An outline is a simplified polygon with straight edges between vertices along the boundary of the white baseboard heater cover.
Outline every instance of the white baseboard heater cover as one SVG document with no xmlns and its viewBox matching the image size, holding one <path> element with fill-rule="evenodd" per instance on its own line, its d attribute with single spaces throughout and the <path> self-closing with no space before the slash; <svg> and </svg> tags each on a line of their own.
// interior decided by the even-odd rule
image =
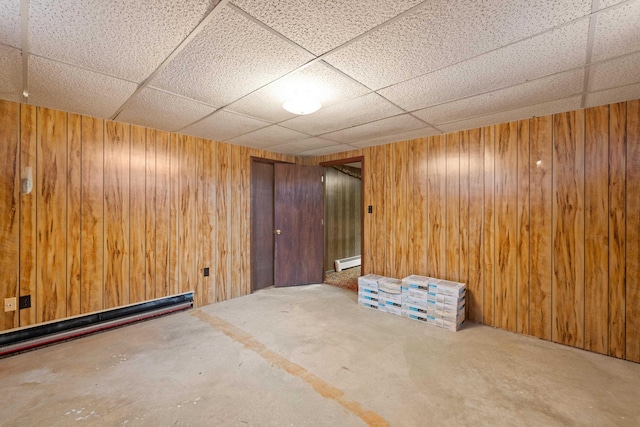
<svg viewBox="0 0 640 427">
<path fill-rule="evenodd" d="M 355 267 L 361 265 L 361 254 L 356 256 L 340 259 L 335 260 L 335 271 L 338 272 L 342 271 L 344 269 Z"/>
</svg>

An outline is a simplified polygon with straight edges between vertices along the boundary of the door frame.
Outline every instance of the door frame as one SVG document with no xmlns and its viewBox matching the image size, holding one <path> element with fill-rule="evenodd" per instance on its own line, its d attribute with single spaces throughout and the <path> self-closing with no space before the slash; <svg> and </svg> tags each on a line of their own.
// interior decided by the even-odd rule
<svg viewBox="0 0 640 427">
<path fill-rule="evenodd" d="M 365 156 L 357 156 L 342 159 L 322 162 L 319 163 L 320 166 L 327 167 L 342 165 L 349 163 L 361 162 L 361 242 L 361 272 L 365 272 L 365 259 L 366 261 L 365 253 L 366 249 L 365 244 L 365 227 L 364 229 L 366 212 L 365 197 L 366 180 L 365 167 Z M 323 282 L 326 277 L 326 273 L 324 267 L 324 263 L 326 255 L 326 232 L 323 238 L 325 247 L 323 253 Z M 326 207 L 323 211 L 323 222 L 326 226 Z M 325 198 L 324 202 L 326 203 L 326 191 L 325 194 Z"/>
</svg>

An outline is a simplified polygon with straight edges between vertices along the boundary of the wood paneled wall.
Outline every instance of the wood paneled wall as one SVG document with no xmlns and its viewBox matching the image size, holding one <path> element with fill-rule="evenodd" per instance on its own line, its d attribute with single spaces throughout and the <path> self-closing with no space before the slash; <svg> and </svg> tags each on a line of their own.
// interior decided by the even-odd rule
<svg viewBox="0 0 640 427">
<path fill-rule="evenodd" d="M 640 363 L 640 100 L 637 100 L 314 158 L 303 159 L 0 100 L 0 245 L 0 293 L 3 298 L 32 295 L 32 308 L 2 314 L 0 331 L 192 290 L 198 306 L 250 293 L 249 225 L 250 163 L 251 156 L 309 164 L 363 156 L 363 205 L 373 205 L 373 214 L 364 214 L 364 272 L 399 277 L 420 273 L 467 282 L 469 320 Z M 33 167 L 33 192 L 20 194 L 20 171 Z M 210 277 L 202 276 L 203 267 L 210 267 Z"/>
<path fill-rule="evenodd" d="M 364 205 L 373 205 L 373 214 L 364 214 L 365 272 L 397 277 L 420 274 L 467 282 L 468 318 L 473 321 L 640 363 L 640 100 L 631 101 L 436 136 L 304 160 L 311 164 L 364 155 Z"/>
<path fill-rule="evenodd" d="M 334 270 L 334 260 L 361 254 L 361 246 L 362 200 L 361 196 L 362 190 L 362 180 L 337 170 L 332 167 L 325 167 L 325 271 Z"/>
<path fill-rule="evenodd" d="M 295 163 L 296 158 L 197 138 L 43 108 L 0 101 L 0 238 L 0 293 L 3 298 L 31 295 L 32 308 L 2 314 L 0 331 L 143 301 L 193 290 L 198 306 L 250 293 L 249 226 L 250 161 L 252 156 Z M 24 167 L 33 167 L 33 191 L 29 194 L 20 194 L 20 173 Z M 210 267 L 209 277 L 203 277 L 203 267 Z"/>
</svg>

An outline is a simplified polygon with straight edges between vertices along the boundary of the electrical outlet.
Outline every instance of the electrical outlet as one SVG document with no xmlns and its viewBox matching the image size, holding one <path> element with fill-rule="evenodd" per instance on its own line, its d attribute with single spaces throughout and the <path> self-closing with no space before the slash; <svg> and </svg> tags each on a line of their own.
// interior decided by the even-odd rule
<svg viewBox="0 0 640 427">
<path fill-rule="evenodd" d="M 27 296 L 20 296 L 18 301 L 20 310 L 30 308 L 31 306 L 31 299 L 30 295 L 25 295 Z"/>
<path fill-rule="evenodd" d="M 209 267 L 205 267 L 203 270 L 203 274 L 206 278 L 207 277 L 210 275 L 210 271 Z"/>
<path fill-rule="evenodd" d="M 11 298 L 5 298 L 4 301 L 4 311 L 7 312 L 15 311 L 16 309 L 17 302 L 15 297 Z"/>
</svg>

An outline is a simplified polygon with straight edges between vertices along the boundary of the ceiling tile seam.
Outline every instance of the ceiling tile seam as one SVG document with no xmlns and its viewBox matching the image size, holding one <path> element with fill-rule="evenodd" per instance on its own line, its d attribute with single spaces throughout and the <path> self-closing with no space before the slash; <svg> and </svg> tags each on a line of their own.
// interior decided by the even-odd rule
<svg viewBox="0 0 640 427">
<path fill-rule="evenodd" d="M 583 108 L 585 107 L 586 99 L 586 94 L 588 90 L 589 86 L 589 78 L 591 66 L 590 65 L 592 59 L 593 47 L 597 25 L 597 19 L 598 15 L 592 15 L 589 25 L 584 72 L 583 81 L 583 90 L 580 107 Z M 600 0 L 592 0 L 592 13 L 596 10 L 598 10 L 600 5 Z"/>
<path fill-rule="evenodd" d="M 390 25 L 410 14 L 424 7 L 431 1 L 425 0 L 418 4 L 381 23 L 374 27 L 348 40 L 342 44 L 322 54 L 317 58 L 324 59 L 334 54 L 365 37 Z"/>
<path fill-rule="evenodd" d="M 635 82 L 633 83 L 625 84 L 618 86 L 608 88 L 595 91 L 591 91 L 586 94 L 588 95 L 593 95 L 615 90 L 626 88 L 630 88 L 635 86 L 640 85 L 640 82 Z"/>
<path fill-rule="evenodd" d="M 387 119 L 399 117 L 406 115 L 408 113 L 405 112 L 401 113 L 387 116 L 377 119 L 366 122 L 359 123 L 355 125 L 349 126 L 342 128 L 329 131 L 314 135 L 312 136 L 322 137 L 332 133 L 346 130 L 365 125 L 376 123 Z M 421 122 L 425 122 L 422 119 Z"/>
<path fill-rule="evenodd" d="M 148 89 L 164 93 L 168 95 L 196 103 L 203 106 L 216 109 L 216 111 L 220 109 L 220 107 L 216 106 L 200 100 L 193 98 L 177 93 L 157 87 L 156 86 L 148 85 L 147 87 Z"/>
<path fill-rule="evenodd" d="M 138 84 L 137 82 L 123 78 L 100 71 L 89 68 L 79 65 L 60 60 L 34 53 L 30 53 L 29 56 L 44 59 L 48 61 L 63 65 L 77 69 L 90 72 L 96 74 L 114 79 L 124 82 L 134 84 Z"/>
<path fill-rule="evenodd" d="M 445 133 L 435 125 L 421 118 L 416 116 L 412 113 L 408 113 L 410 116 L 426 124 L 430 127 L 436 130 L 441 133 Z"/>
<path fill-rule="evenodd" d="M 558 101 L 567 99 L 578 96 L 582 94 L 581 92 L 577 92 L 572 94 L 565 96 L 544 101 L 536 104 L 526 105 L 522 107 L 513 108 L 496 111 L 486 114 L 479 114 L 459 119 L 438 123 L 439 126 L 444 125 L 449 125 L 457 123 L 485 117 L 492 116 L 509 112 L 519 109 L 524 108 L 530 108 Z M 539 117 L 534 115 L 527 118 L 532 118 Z M 517 119 L 522 121 L 524 119 Z"/>
<path fill-rule="evenodd" d="M 375 30 L 382 28 L 398 19 L 415 10 L 422 8 L 429 0 L 425 0 L 419 4 L 405 11 L 369 30 L 347 41 L 341 45 L 319 56 L 312 55 L 315 57 L 306 63 L 257 88 L 220 108 L 223 109 L 228 107 L 256 92 L 268 85 L 276 82 L 290 75 L 300 71 L 322 60 L 331 54 L 335 53 L 369 34 Z M 367 86 L 353 77 L 348 76 L 354 81 L 370 90 L 372 90 Z M 208 117 L 204 117 L 187 125 L 185 128 L 193 125 Z M 286 40 L 290 40 L 272 28 L 271 30 L 282 37 Z M 258 22 L 265 24 L 255 18 L 254 19 Z M 246 14 L 242 9 L 238 8 L 240 10 Z M 231 4 L 231 6 L 236 7 L 235 5 Z M 272 27 L 266 26 L 268 28 Z"/>
<path fill-rule="evenodd" d="M 238 13 L 267 31 L 280 38 L 301 52 L 313 56 L 315 59 L 317 56 L 286 36 L 247 12 L 238 6 L 232 3 L 228 3 L 227 7 L 234 11 L 234 12 Z"/>
<path fill-rule="evenodd" d="M 246 136 L 252 133 L 258 132 L 274 125 L 270 124 L 269 125 L 261 128 L 257 129 L 241 134 L 234 136 L 223 141 L 224 142 L 228 142 L 232 139 L 238 138 L 241 137 Z M 292 143 L 307 139 L 313 137 L 313 135 L 310 135 L 303 132 L 297 131 L 304 134 L 304 135 L 299 138 L 291 140 L 290 140 L 286 143 Z M 280 145 L 285 144 L 283 143 L 279 143 Z M 293 129 L 290 129 L 286 128 L 286 129 L 291 130 Z M 267 147 L 269 146 L 265 147 L 263 148 L 269 148 Z"/>
<path fill-rule="evenodd" d="M 21 48 L 22 70 L 22 84 L 23 88 L 22 97 L 23 103 L 28 104 L 29 86 L 29 76 L 28 72 L 29 66 L 29 53 L 30 49 L 29 42 L 29 0 L 21 0 L 20 3 Z"/>
<path fill-rule="evenodd" d="M 280 146 L 282 146 L 296 143 L 297 142 L 303 141 L 310 138 L 303 138 L 295 140 L 284 142 L 285 143 L 279 142 L 278 143 L 271 145 L 265 146 L 264 149 L 268 149 Z M 327 140 L 323 138 L 319 138 L 327 142 L 334 142 L 336 141 Z"/>
<path fill-rule="evenodd" d="M 626 0 L 626 1 L 605 8 L 566 22 L 527 37 L 500 46 L 474 56 L 469 57 L 454 63 L 427 72 L 414 77 L 385 86 L 379 88 L 373 89 L 376 92 L 426 76 L 438 72 L 444 71 L 450 68 L 460 65 L 464 63 L 481 57 L 502 49 L 531 39 L 560 29 L 574 24 L 584 20 L 591 19 L 592 16 L 621 7 L 626 4 L 637 0 Z"/>
<path fill-rule="evenodd" d="M 435 104 L 430 105 L 426 107 L 422 107 L 412 110 L 406 111 L 411 114 L 427 109 L 445 105 L 460 101 L 462 101 L 477 97 L 486 95 L 504 90 L 513 88 L 527 84 L 533 82 L 562 74 L 571 72 L 586 68 L 582 65 L 554 73 L 528 80 L 522 82 L 507 86 L 501 87 L 487 91 L 449 100 Z"/>
<path fill-rule="evenodd" d="M 216 4 L 200 22 L 196 26 L 155 69 L 151 74 L 140 83 L 132 95 L 111 115 L 110 120 L 115 120 L 117 117 L 132 100 L 136 96 L 147 86 L 150 84 L 151 80 L 163 70 L 213 19 L 226 5 L 231 0 L 222 0 L 217 4 Z"/>
<path fill-rule="evenodd" d="M 471 98 L 488 94 L 502 90 L 508 89 L 539 80 L 561 74 L 583 69 L 586 71 L 586 66 L 580 65 L 574 67 L 528 80 L 506 86 L 502 86 L 485 92 L 481 92 L 463 97 L 451 99 L 443 102 L 422 107 L 412 110 L 406 110 L 410 114 L 423 110 L 427 108 L 431 108 Z M 620 59 L 640 53 L 640 49 L 636 51 L 631 52 L 601 60 L 587 64 L 588 67 Z"/>
</svg>

